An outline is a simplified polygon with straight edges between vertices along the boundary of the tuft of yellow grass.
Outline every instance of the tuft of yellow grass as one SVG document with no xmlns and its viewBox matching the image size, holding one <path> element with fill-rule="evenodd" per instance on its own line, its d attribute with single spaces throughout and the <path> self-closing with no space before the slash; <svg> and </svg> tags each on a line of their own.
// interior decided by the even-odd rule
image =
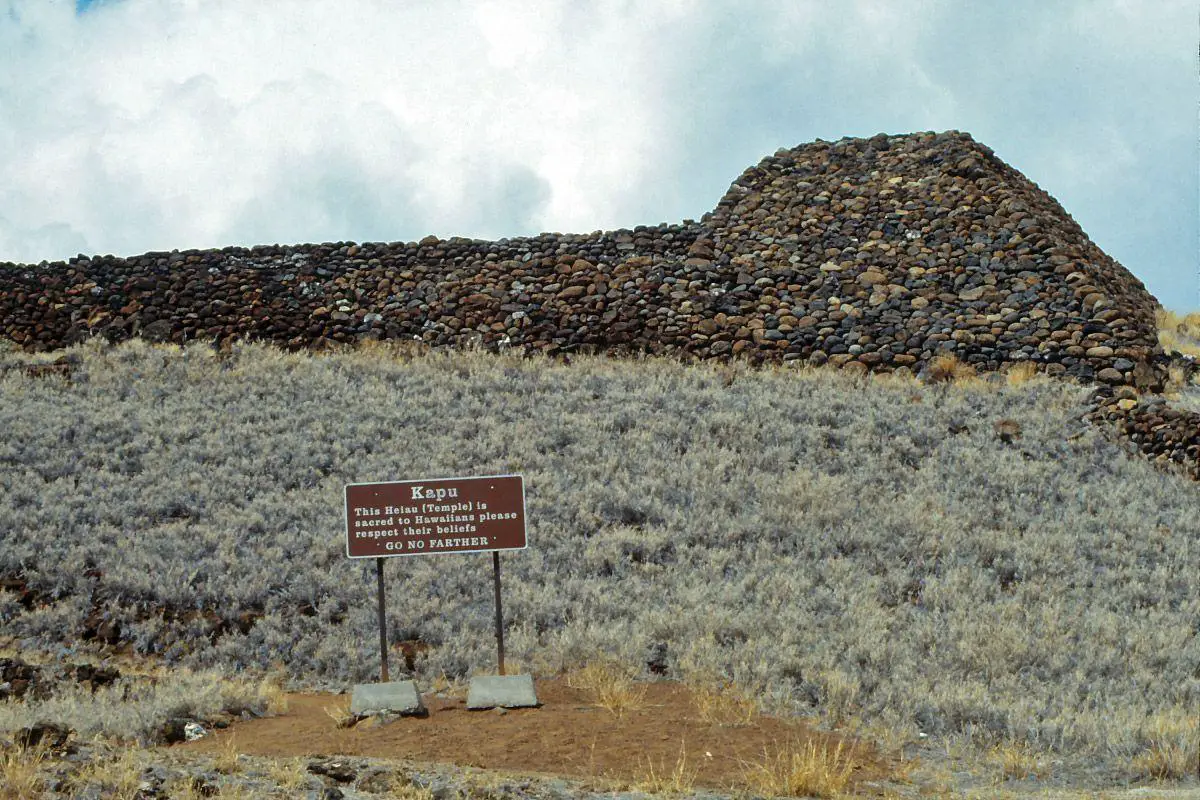
<svg viewBox="0 0 1200 800">
<path fill-rule="evenodd" d="M 40 747 L 29 748 L 13 747 L 5 750 L 0 757 L 0 800 L 22 800 L 41 796 L 44 782 L 41 773 L 41 768 L 47 754 L 45 749 Z"/>
<path fill-rule="evenodd" d="M 569 686 L 589 692 L 592 696 L 595 704 L 620 717 L 626 712 L 640 707 L 644 701 L 646 689 L 637 685 L 632 669 L 612 661 L 603 660 L 590 663 L 568 673 L 567 682 Z"/>
<path fill-rule="evenodd" d="M 201 800 L 209 795 L 201 788 L 205 785 L 199 778 L 193 775 L 183 775 L 168 781 L 166 788 L 169 796 L 173 800 Z M 221 796 L 228 796 L 223 792 Z"/>
<path fill-rule="evenodd" d="M 710 676 L 692 676 L 687 681 L 699 719 L 705 723 L 728 727 L 741 727 L 751 724 L 761 711 L 759 701 L 729 680 Z"/>
<path fill-rule="evenodd" d="M 443 695 L 451 698 L 464 699 L 469 695 L 469 686 L 467 682 L 453 680 L 444 673 L 446 672 L 441 672 L 432 679 L 429 690 L 431 693 Z"/>
<path fill-rule="evenodd" d="M 106 790 L 104 796 L 119 800 L 132 800 L 139 795 L 142 782 L 142 769 L 144 760 L 141 753 L 133 747 L 127 747 L 115 758 L 101 758 L 91 761 L 75 778 L 80 787 L 98 785 Z"/>
<path fill-rule="evenodd" d="M 425 342 L 420 340 L 405 340 L 401 339 L 379 340 L 369 338 L 357 342 L 348 353 L 341 355 L 373 361 L 387 361 L 401 363 L 410 362 L 414 359 L 429 354 L 432 348 Z"/>
<path fill-rule="evenodd" d="M 259 800 L 264 797 L 258 790 L 253 789 L 243 784 L 232 784 L 221 787 L 217 796 L 223 800 Z"/>
<path fill-rule="evenodd" d="M 1132 770 L 1136 777 L 1170 781 L 1179 780 L 1193 773 L 1200 777 L 1200 717 L 1176 711 L 1153 716 L 1143 727 L 1141 734 L 1145 744 L 1144 749 L 1132 761 Z"/>
<path fill-rule="evenodd" d="M 989 760 L 998 767 L 1001 775 L 1005 779 L 1013 779 L 1018 780 L 1031 777 L 1042 778 L 1046 777 L 1048 773 L 1042 759 L 1023 742 L 1006 742 L 995 745 L 988 754 Z"/>
<path fill-rule="evenodd" d="M 655 764 L 652 759 L 647 759 L 643 777 L 635 784 L 635 788 L 650 794 L 682 795 L 689 794 L 693 791 L 697 770 L 688 760 L 685 744 L 681 741 L 680 753 L 673 766 L 668 766 L 665 761 Z"/>
<path fill-rule="evenodd" d="M 932 383 L 959 383 L 975 378 L 977 374 L 975 368 L 971 365 L 960 361 L 958 357 L 951 353 L 935 356 L 929 361 L 926 372 L 928 381 Z"/>
<path fill-rule="evenodd" d="M 752 791 L 763 796 L 784 796 L 830 798 L 839 796 L 847 786 L 854 771 L 861 765 L 852 748 L 839 741 L 836 745 L 809 739 L 802 744 L 765 749 L 762 758 L 758 761 L 744 765 L 743 780 Z"/>
<path fill-rule="evenodd" d="M 1161 308 L 1156 313 L 1159 343 L 1165 352 L 1200 357 L 1200 312 L 1194 312 L 1184 315 Z"/>
<path fill-rule="evenodd" d="M 1173 364 L 1168 367 L 1168 378 L 1165 393 L 1169 395 L 1176 395 L 1186 389 L 1188 385 L 1188 378 L 1186 370 L 1181 365 Z"/>
<path fill-rule="evenodd" d="M 280 674 L 272 674 L 262 679 L 256 693 L 266 702 L 266 711 L 271 714 L 281 715 L 287 713 L 289 706 L 289 700 L 284 686 L 285 678 Z"/>
<path fill-rule="evenodd" d="M 215 756 L 213 768 L 220 773 L 228 775 L 238 773 L 241 767 L 239 753 L 235 736 L 231 735 L 225 739 Z"/>
<path fill-rule="evenodd" d="M 307 771 L 306 761 L 300 757 L 274 759 L 270 762 L 267 772 L 271 780 L 278 785 L 290 789 L 296 789 L 308 783 L 311 774 Z"/>
<path fill-rule="evenodd" d="M 433 793 L 431 789 L 415 785 L 409 782 L 401 782 L 398 778 L 397 782 L 393 783 L 389 791 L 388 797 L 397 800 L 433 800 Z"/>
<path fill-rule="evenodd" d="M 857 679 L 838 670 L 829 670 L 818 675 L 818 682 L 822 690 L 820 714 L 831 727 L 838 727 L 852 721 L 857 710 L 861 686 Z"/>
<path fill-rule="evenodd" d="M 1005 369 L 1004 374 L 1008 385 L 1014 387 L 1023 385 L 1037 378 L 1039 374 L 1036 364 L 1029 361 L 1013 362 Z"/>
<path fill-rule="evenodd" d="M 352 727 L 358 722 L 358 718 L 350 712 L 348 704 L 329 705 L 323 708 L 324 713 L 333 721 L 335 726 L 339 729 L 347 729 Z"/>
</svg>

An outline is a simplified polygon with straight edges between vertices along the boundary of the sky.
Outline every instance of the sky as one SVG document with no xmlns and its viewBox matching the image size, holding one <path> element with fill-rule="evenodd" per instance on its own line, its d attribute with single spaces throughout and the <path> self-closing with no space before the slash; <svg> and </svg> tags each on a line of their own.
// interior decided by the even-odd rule
<svg viewBox="0 0 1200 800">
<path fill-rule="evenodd" d="M 429 234 L 494 239 L 544 232 L 586 232 L 701 218 L 742 171 L 778 149 L 821 139 L 955 129 L 968 132 L 1059 200 L 1095 242 L 1143 281 L 1162 304 L 1176 311 L 1200 310 L 1200 18 L 1195 0 L 1009 0 L 999 3 L 952 0 L 851 0 L 728 2 L 677 0 L 279 0 L 0 0 L 0 260 L 30 263 L 87 254 L 133 255 L 153 250 L 332 241 L 412 241 Z"/>
</svg>

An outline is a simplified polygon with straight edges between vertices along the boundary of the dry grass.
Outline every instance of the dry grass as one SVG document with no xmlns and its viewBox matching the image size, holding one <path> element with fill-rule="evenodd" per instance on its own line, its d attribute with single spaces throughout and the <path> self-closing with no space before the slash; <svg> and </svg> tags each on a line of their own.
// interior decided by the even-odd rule
<svg viewBox="0 0 1200 800">
<path fill-rule="evenodd" d="M 225 740 L 214 756 L 213 767 L 217 772 L 228 775 L 239 773 L 241 769 L 240 755 L 235 736 L 230 735 Z"/>
<path fill-rule="evenodd" d="M 306 761 L 300 757 L 273 759 L 267 769 L 268 777 L 276 784 L 285 788 L 292 789 L 298 788 L 309 782 L 311 776 L 307 770 Z"/>
<path fill-rule="evenodd" d="M 840 727 L 854 720 L 859 707 L 861 688 L 859 681 L 840 671 L 827 671 L 820 676 L 819 682 L 822 688 L 822 696 L 820 706 L 820 713 L 824 721 L 832 727 Z"/>
<path fill-rule="evenodd" d="M 595 704 L 620 717 L 626 712 L 640 707 L 644 701 L 646 689 L 637 685 L 634 672 L 629 666 L 608 660 L 603 660 L 590 663 L 568 673 L 567 680 L 569 686 L 589 692 Z"/>
<path fill-rule="evenodd" d="M 355 715 L 350 712 L 348 704 L 335 705 L 325 706 L 323 710 L 330 718 L 338 729 L 347 729 L 352 727 L 357 723 L 358 719 Z"/>
<path fill-rule="evenodd" d="M 44 781 L 41 772 L 42 765 L 47 755 L 44 748 L 32 748 L 14 747 L 6 749 L 0 757 L 0 800 L 22 800 L 40 796 Z"/>
<path fill-rule="evenodd" d="M 398 777 L 389 789 L 387 797 L 396 800 L 433 800 L 434 795 L 431 789 L 424 787 L 417 786 Z"/>
<path fill-rule="evenodd" d="M 1012 387 L 1021 386 L 1037 378 L 1040 374 L 1035 363 L 1028 361 L 1011 363 L 1004 372 L 1007 384 Z"/>
<path fill-rule="evenodd" d="M 1200 312 L 1194 312 L 1184 315 L 1164 309 L 1158 309 L 1157 316 L 1159 343 L 1165 352 L 1200 357 Z"/>
<path fill-rule="evenodd" d="M 656 764 L 649 758 L 645 763 L 643 777 L 636 783 L 634 788 L 647 793 L 673 795 L 689 794 L 693 791 L 697 769 L 689 763 L 685 745 L 681 742 L 680 754 L 673 765 L 669 765 L 664 761 Z"/>
<path fill-rule="evenodd" d="M 1189 381 L 1186 368 L 1178 364 L 1173 364 L 1168 367 L 1168 375 L 1166 391 L 1167 394 L 1177 393 L 1182 391 L 1188 387 Z"/>
<path fill-rule="evenodd" d="M 969 364 L 962 362 L 954 354 L 944 354 L 935 357 L 929 361 L 926 373 L 928 381 L 932 383 L 952 383 L 957 384 L 968 381 L 977 376 L 975 368 Z"/>
<path fill-rule="evenodd" d="M 434 694 L 443 695 L 450 698 L 465 700 L 469 693 L 469 685 L 466 681 L 451 679 L 444 671 L 436 674 L 430 678 L 429 691 Z"/>
<path fill-rule="evenodd" d="M 115 758 L 103 758 L 92 761 L 75 778 L 78 787 L 99 786 L 103 788 L 103 796 L 117 800 L 132 800 L 138 795 L 142 782 L 142 772 L 146 757 L 143 752 L 131 747 L 125 749 Z"/>
<path fill-rule="evenodd" d="M 221 787 L 216 796 L 224 800 L 265 800 L 265 798 L 273 798 L 279 796 L 273 793 L 265 794 L 242 784 L 229 784 Z"/>
<path fill-rule="evenodd" d="M 1168 781 L 1177 781 L 1193 774 L 1200 778 L 1200 715 L 1186 715 L 1179 713 L 1158 715 L 1148 720 L 1142 731 L 1144 748 L 1132 761 L 1132 771 L 1136 777 Z"/>
<path fill-rule="evenodd" d="M 89 739 L 97 736 L 113 741 L 148 743 L 156 741 L 166 720 L 177 717 L 204 719 L 223 714 L 238 717 L 247 711 L 258 713 L 268 706 L 270 699 L 263 692 L 274 693 L 276 708 L 282 698 L 277 687 L 268 691 L 268 682 L 229 675 L 214 669 L 194 671 L 185 667 L 176 667 L 171 670 L 149 670 L 134 674 L 126 672 L 118 683 L 93 691 L 84 684 L 63 684 L 51 697 L 27 699 L 20 703 L 0 703 L 0 730 L 14 730 L 48 719 L 74 731 L 79 739 Z"/>
<path fill-rule="evenodd" d="M 692 676 L 687 681 L 699 719 L 708 724 L 730 727 L 741 727 L 751 724 L 761 711 L 760 702 L 748 692 L 727 679 L 714 678 L 710 676 Z"/>
<path fill-rule="evenodd" d="M 997 767 L 1002 778 L 1019 780 L 1031 777 L 1042 778 L 1046 777 L 1048 772 L 1044 759 L 1029 748 L 1027 744 L 1015 742 L 1005 742 L 995 746 L 988 754 L 988 760 Z"/>
<path fill-rule="evenodd" d="M 191 775 L 177 777 L 167 782 L 166 789 L 171 800 L 200 800 L 209 796 L 203 786 L 205 785 L 198 777 Z"/>
<path fill-rule="evenodd" d="M 760 761 L 746 764 L 743 775 L 744 784 L 757 794 L 768 796 L 785 796 L 829 798 L 838 796 L 847 786 L 854 771 L 860 765 L 853 749 L 840 742 L 835 745 L 811 739 L 801 744 L 765 750 Z"/>
<path fill-rule="evenodd" d="M 265 701 L 267 713 L 278 715 L 285 714 L 288 710 L 288 697 L 284 685 L 286 678 L 279 674 L 272 674 L 262 680 L 257 693 L 260 698 Z"/>
</svg>

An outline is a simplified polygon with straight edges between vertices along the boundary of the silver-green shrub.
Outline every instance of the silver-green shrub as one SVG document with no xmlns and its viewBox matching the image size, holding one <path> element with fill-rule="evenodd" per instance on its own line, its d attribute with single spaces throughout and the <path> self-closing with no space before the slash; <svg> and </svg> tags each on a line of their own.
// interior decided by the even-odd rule
<svg viewBox="0 0 1200 800">
<path fill-rule="evenodd" d="M 517 472 L 526 477 L 530 548 L 503 556 L 510 654 L 546 671 L 603 653 L 640 665 L 653 645 L 665 645 L 670 674 L 716 670 L 789 706 L 854 716 L 936 736 L 966 734 L 983 741 L 1014 740 L 1102 757 L 1133 752 L 1135 721 L 1200 705 L 1200 526 L 1198 485 L 1133 458 L 1082 422 L 1087 389 L 1041 380 L 1010 388 L 996 381 L 943 387 L 814 371 L 578 358 L 570 365 L 470 352 L 395 359 L 382 350 L 316 358 L 247 345 L 226 358 L 200 346 L 160 349 L 133 342 L 119 347 L 86 344 L 74 376 L 35 378 L 10 368 L 0 381 L 0 569 L 61 602 L 30 613 L 2 604 L 6 631 L 40 646 L 71 645 L 92 605 L 122 619 L 124 640 L 173 663 L 233 670 L 281 665 L 304 685 L 339 686 L 373 677 L 377 669 L 373 564 L 345 559 L 341 487 L 350 482 Z M 494 659 L 490 559 L 483 555 L 391 559 L 387 565 L 390 637 L 429 643 L 417 666 L 424 678 L 490 670 Z M 164 620 L 162 610 L 207 609 L 230 621 L 245 610 L 263 615 L 249 631 L 210 636 L 202 618 Z M 992 429 L 1005 418 L 1021 431 L 1007 444 Z"/>
</svg>

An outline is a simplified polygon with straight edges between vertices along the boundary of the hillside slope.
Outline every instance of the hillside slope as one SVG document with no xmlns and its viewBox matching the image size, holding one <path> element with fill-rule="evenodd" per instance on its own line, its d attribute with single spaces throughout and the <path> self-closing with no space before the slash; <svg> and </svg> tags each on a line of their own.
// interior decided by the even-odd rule
<svg viewBox="0 0 1200 800">
<path fill-rule="evenodd" d="M 829 370 L 767 370 L 579 357 L 570 366 L 480 353 L 440 353 L 405 361 L 374 352 L 317 357 L 243 346 L 224 357 L 205 347 L 165 348 L 93 343 L 76 351 L 80 363 L 68 378 L 8 370 L 0 382 L 0 587 L 0 619 L 6 635 L 66 658 L 88 648 L 128 649 L 171 665 L 253 671 L 278 665 L 303 685 L 339 688 L 374 676 L 377 665 L 373 570 L 344 556 L 343 484 L 452 475 L 522 473 L 526 478 L 530 548 L 503 555 L 509 657 L 544 675 L 601 656 L 673 678 L 717 674 L 786 709 L 895 729 L 907 740 L 1028 746 L 1120 782 L 1167 744 L 1193 764 L 1200 661 L 1199 486 L 1130 458 L 1082 420 L 1089 390 L 1044 378 L 1013 387 L 1000 380 L 929 386 L 911 378 L 854 376 Z M 423 685 L 489 668 L 495 657 L 488 557 L 445 556 L 393 560 L 387 568 L 391 642 L 404 642 Z M 35 713 L 0 704 L 1 731 Z"/>
</svg>

